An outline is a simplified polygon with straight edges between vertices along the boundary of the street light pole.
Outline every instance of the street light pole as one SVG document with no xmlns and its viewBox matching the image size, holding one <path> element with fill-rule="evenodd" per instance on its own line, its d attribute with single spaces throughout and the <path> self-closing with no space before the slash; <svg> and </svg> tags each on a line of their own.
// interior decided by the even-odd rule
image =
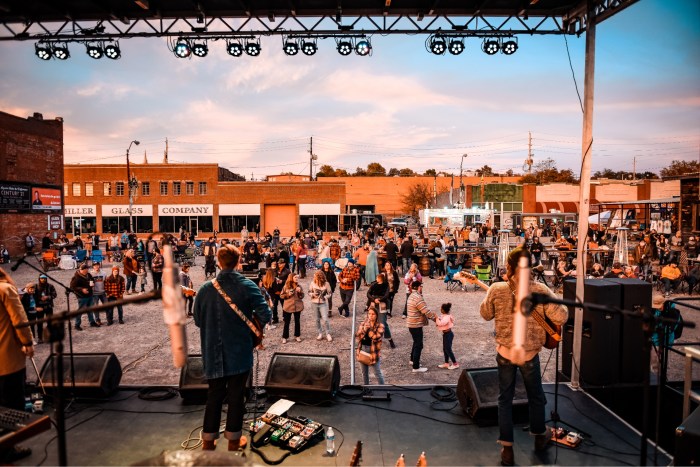
<svg viewBox="0 0 700 467">
<path fill-rule="evenodd" d="M 130 149 L 133 144 L 139 145 L 141 143 L 136 140 L 132 140 L 128 147 L 126 151 L 127 173 L 127 184 L 129 192 L 129 233 L 134 233 L 133 224 L 133 203 L 134 193 L 138 183 L 135 177 L 132 179 L 130 168 L 129 153 Z"/>
<path fill-rule="evenodd" d="M 465 202 L 465 188 L 464 186 L 462 176 L 463 178 L 463 163 L 464 159 L 469 155 L 464 153 L 461 157 L 460 166 L 460 185 L 459 206 L 460 208 L 464 208 Z"/>
</svg>

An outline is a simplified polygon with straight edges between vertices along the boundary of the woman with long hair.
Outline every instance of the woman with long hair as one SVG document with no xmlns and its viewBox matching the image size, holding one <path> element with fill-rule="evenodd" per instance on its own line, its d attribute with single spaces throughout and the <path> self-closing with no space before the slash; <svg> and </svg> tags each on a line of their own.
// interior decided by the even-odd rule
<svg viewBox="0 0 700 467">
<path fill-rule="evenodd" d="M 329 284 L 331 292 L 327 295 L 328 307 L 328 316 L 330 317 L 332 313 L 333 302 L 332 298 L 337 284 L 337 278 L 333 269 L 331 261 L 325 260 L 322 264 L 322 268 L 321 270 L 324 274 L 326 278 L 326 282 Z"/>
<path fill-rule="evenodd" d="M 363 384 L 369 385 L 369 366 L 373 367 L 375 376 L 378 384 L 384 384 L 384 377 L 380 365 L 380 354 L 383 336 L 384 336 L 384 325 L 379 321 L 377 310 L 373 305 L 369 307 L 365 320 L 360 325 L 356 335 L 358 348 L 362 351 L 369 353 L 371 364 L 369 365 L 359 362 L 361 368 L 363 379 Z"/>
<path fill-rule="evenodd" d="M 316 322 L 318 333 L 317 340 L 322 340 L 325 331 L 326 338 L 330 343 L 332 339 L 330 332 L 330 324 L 328 318 L 328 309 L 327 296 L 331 294 L 330 284 L 326 281 L 326 275 L 320 270 L 315 272 L 313 279 L 309 286 L 308 292 L 311 299 L 311 303 L 316 315 Z"/>
<path fill-rule="evenodd" d="M 388 316 L 392 316 L 393 302 L 395 296 L 399 289 L 399 276 L 390 261 L 386 261 L 383 268 L 383 273 L 389 286 L 389 299 L 387 303 L 387 310 Z"/>
<path fill-rule="evenodd" d="M 286 343 L 289 336 L 289 329 L 292 316 L 294 317 L 295 324 L 294 331 L 295 340 L 301 343 L 300 330 L 300 313 L 304 307 L 303 299 L 304 294 L 299 283 L 299 276 L 295 274 L 289 274 L 289 275 L 280 294 L 280 298 L 284 299 L 283 308 L 283 317 L 284 325 L 283 329 L 282 344 Z"/>
</svg>

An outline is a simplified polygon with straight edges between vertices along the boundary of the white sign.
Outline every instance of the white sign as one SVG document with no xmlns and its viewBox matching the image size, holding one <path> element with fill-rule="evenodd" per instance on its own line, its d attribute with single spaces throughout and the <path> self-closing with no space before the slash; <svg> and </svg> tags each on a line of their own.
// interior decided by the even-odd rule
<svg viewBox="0 0 700 467">
<path fill-rule="evenodd" d="M 188 215 L 201 216 L 213 216 L 213 204 L 199 204 L 187 205 L 180 204 L 176 205 L 158 205 L 158 216 L 184 216 Z"/>
<path fill-rule="evenodd" d="M 340 215 L 340 204 L 299 204 L 299 215 Z"/>
<path fill-rule="evenodd" d="M 48 229 L 51 230 L 59 230 L 63 228 L 63 216 L 59 215 L 49 215 L 48 218 Z"/>
<path fill-rule="evenodd" d="M 83 216 L 92 217 L 96 216 L 96 205 L 66 205 L 64 208 L 64 215 L 71 217 L 79 217 Z"/>
<path fill-rule="evenodd" d="M 260 215 L 260 204 L 219 204 L 219 216 L 226 215 Z"/>
<path fill-rule="evenodd" d="M 102 205 L 102 216 L 110 217 L 115 216 L 129 216 L 129 205 Z M 132 210 L 132 216 L 145 216 L 149 217 L 153 215 L 153 209 L 152 205 L 133 205 Z"/>
</svg>

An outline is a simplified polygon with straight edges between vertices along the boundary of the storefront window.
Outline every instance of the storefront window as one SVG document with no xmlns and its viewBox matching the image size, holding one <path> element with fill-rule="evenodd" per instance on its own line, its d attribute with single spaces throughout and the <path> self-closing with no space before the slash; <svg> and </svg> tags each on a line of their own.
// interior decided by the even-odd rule
<svg viewBox="0 0 700 467">
<path fill-rule="evenodd" d="M 105 234 L 122 232 L 125 230 L 129 230 L 129 216 L 103 216 L 102 221 L 102 232 Z M 134 229 L 136 233 L 152 233 L 153 229 L 153 220 L 151 216 L 134 216 L 133 219 Z"/>
<path fill-rule="evenodd" d="M 219 232 L 232 232 L 230 233 L 240 232 L 244 225 L 249 232 L 254 232 L 256 227 L 260 222 L 260 215 L 252 215 L 248 216 L 242 215 L 240 216 L 219 216 Z"/>
<path fill-rule="evenodd" d="M 65 230 L 66 234 L 71 234 L 74 236 L 85 234 L 96 231 L 96 217 L 73 217 L 65 216 Z"/>
<path fill-rule="evenodd" d="M 324 232 L 334 232 L 339 230 L 339 215 L 302 215 L 300 218 L 300 229 L 316 230 L 319 226 Z"/>
<path fill-rule="evenodd" d="M 182 226 L 186 231 L 205 232 L 213 232 L 213 216 L 159 216 L 159 232 L 178 232 Z"/>
</svg>

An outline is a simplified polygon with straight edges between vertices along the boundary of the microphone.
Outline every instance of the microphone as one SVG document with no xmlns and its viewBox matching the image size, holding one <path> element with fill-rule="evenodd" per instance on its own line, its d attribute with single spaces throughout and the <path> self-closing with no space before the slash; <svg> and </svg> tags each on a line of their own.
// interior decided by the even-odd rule
<svg viewBox="0 0 700 467">
<path fill-rule="evenodd" d="M 22 264 L 26 261 L 26 256 L 23 256 L 10 268 L 12 272 L 15 272 L 19 267 Z"/>
<path fill-rule="evenodd" d="M 173 358 L 173 363 L 176 368 L 181 368 L 185 366 L 187 358 L 187 348 L 185 328 L 186 318 L 185 308 L 180 289 L 177 285 L 178 280 L 177 269 L 174 267 L 173 260 L 172 250 L 170 245 L 163 245 L 164 264 L 162 281 L 163 285 L 162 291 L 163 311 L 164 322 L 168 326 L 171 343 L 171 350 Z"/>
</svg>

